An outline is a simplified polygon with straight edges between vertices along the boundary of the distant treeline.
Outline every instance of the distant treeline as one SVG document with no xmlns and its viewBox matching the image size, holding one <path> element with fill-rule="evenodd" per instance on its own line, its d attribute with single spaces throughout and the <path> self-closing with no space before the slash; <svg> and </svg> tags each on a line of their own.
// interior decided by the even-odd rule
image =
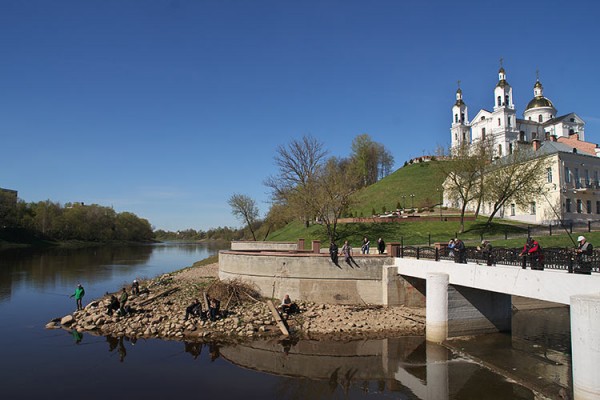
<svg viewBox="0 0 600 400">
<path fill-rule="evenodd" d="M 76 240 L 106 242 L 111 241 L 150 241 L 154 239 L 154 234 L 151 224 L 145 219 L 141 218 L 130 212 L 117 213 L 111 208 L 94 204 L 86 205 L 79 203 L 68 203 L 63 206 L 60 204 L 49 200 L 40 202 L 27 203 L 19 200 L 16 205 L 9 207 L 4 207 L 0 215 L 0 228 L 20 228 L 39 234 L 46 238 L 54 240 Z"/>
<path fill-rule="evenodd" d="M 206 231 L 190 229 L 173 232 L 169 231 L 165 231 L 160 229 L 155 231 L 155 239 L 162 241 L 166 241 L 183 240 L 187 241 L 208 240 L 224 240 L 229 241 L 242 239 L 244 236 L 244 230 L 227 227 L 219 227 L 217 228 L 212 228 Z"/>
</svg>

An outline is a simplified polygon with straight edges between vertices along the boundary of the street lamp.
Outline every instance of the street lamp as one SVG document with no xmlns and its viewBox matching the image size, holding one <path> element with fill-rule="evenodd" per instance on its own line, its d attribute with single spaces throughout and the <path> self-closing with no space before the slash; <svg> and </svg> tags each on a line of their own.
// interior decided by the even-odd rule
<svg viewBox="0 0 600 400">
<path fill-rule="evenodd" d="M 415 194 L 410 194 L 411 200 L 411 208 L 414 212 L 414 200 Z"/>
<path fill-rule="evenodd" d="M 437 188 L 436 191 L 438 191 L 440 194 L 440 202 L 439 206 L 440 210 L 440 221 L 443 221 L 443 188 Z"/>
</svg>

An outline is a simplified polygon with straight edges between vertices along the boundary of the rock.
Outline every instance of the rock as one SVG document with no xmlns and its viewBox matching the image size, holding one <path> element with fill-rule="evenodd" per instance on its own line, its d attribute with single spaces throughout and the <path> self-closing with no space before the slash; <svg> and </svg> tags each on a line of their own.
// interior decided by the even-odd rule
<svg viewBox="0 0 600 400">
<path fill-rule="evenodd" d="M 62 318 L 60 322 L 62 326 L 63 325 L 70 325 L 76 321 L 72 315 L 67 315 Z"/>
<path fill-rule="evenodd" d="M 57 329 L 60 327 L 54 322 L 50 322 L 45 325 L 46 330 L 47 329 Z"/>
</svg>

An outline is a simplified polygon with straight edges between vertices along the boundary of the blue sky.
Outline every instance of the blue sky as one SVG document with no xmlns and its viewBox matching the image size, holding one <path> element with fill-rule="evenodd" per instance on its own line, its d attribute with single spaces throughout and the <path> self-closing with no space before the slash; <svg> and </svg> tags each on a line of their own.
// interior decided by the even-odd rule
<svg viewBox="0 0 600 400">
<path fill-rule="evenodd" d="M 519 117 L 532 95 L 537 72 L 559 115 L 574 111 L 586 121 L 586 140 L 600 143 L 599 7 L 595 1 L 383 1 L 261 1 L 110 0 L 38 1 L 3 0 L 0 6 L 0 187 L 18 190 L 21 200 L 95 203 L 134 213 L 149 220 L 154 227 L 169 230 L 239 225 L 226 202 L 234 192 L 254 197 L 263 213 L 268 209 L 268 192 L 262 181 L 274 172 L 273 154 L 277 146 L 310 134 L 323 142 L 331 155 L 348 156 L 353 137 L 366 133 L 392 151 L 397 168 L 412 157 L 432 153 L 437 146 L 449 144 L 451 111 L 459 78 L 471 118 L 481 108 L 492 109 L 499 60 L 502 56 Z"/>
</svg>

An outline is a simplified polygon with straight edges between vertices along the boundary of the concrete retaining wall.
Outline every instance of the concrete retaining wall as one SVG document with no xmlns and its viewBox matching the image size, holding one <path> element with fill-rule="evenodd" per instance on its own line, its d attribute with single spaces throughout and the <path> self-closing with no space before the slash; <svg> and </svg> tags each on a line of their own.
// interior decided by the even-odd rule
<svg viewBox="0 0 600 400">
<path fill-rule="evenodd" d="M 281 298 L 288 293 L 291 298 L 329 304 L 361 304 L 398 305 L 402 299 L 397 288 L 403 285 L 397 273 L 393 258 L 376 255 L 354 256 L 352 265 L 347 264 L 341 259 L 337 267 L 327 255 L 307 253 L 291 254 L 268 252 L 257 253 L 226 251 L 220 251 L 219 256 L 219 279 L 224 280 L 240 279 L 255 285 L 263 296 Z"/>
</svg>

